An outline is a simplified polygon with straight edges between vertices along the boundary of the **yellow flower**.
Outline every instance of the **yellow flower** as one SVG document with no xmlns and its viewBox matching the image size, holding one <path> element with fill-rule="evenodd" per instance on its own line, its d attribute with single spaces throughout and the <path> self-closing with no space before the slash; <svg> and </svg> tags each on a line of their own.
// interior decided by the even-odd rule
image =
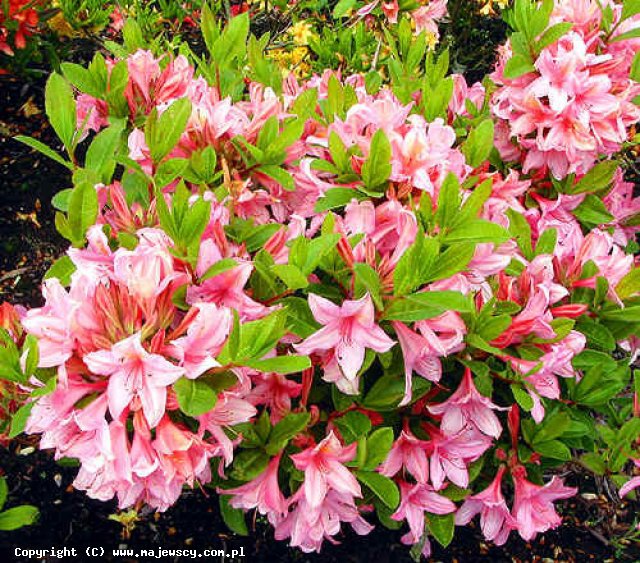
<svg viewBox="0 0 640 563">
<path fill-rule="evenodd" d="M 293 41 L 296 45 L 304 45 L 308 44 L 309 39 L 315 35 L 310 24 L 305 21 L 299 21 L 290 28 L 289 32 L 292 37 Z"/>
</svg>

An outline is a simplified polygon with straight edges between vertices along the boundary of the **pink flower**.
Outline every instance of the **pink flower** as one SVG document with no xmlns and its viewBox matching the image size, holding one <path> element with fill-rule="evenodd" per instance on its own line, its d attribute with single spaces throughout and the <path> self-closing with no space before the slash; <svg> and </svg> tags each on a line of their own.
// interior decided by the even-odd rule
<svg viewBox="0 0 640 563">
<path fill-rule="evenodd" d="M 428 429 L 431 439 L 429 443 L 432 449 L 430 460 L 430 477 L 435 489 L 440 491 L 446 478 L 458 486 L 466 488 L 469 483 L 467 464 L 478 459 L 492 445 L 492 440 L 471 426 L 467 426 L 455 435 L 447 436 L 434 427 L 429 426 Z"/>
<path fill-rule="evenodd" d="M 370 348 L 378 352 L 386 352 L 395 344 L 379 326 L 375 324 L 373 303 L 368 293 L 359 300 L 345 300 L 341 306 L 336 305 L 327 299 L 314 294 L 309 294 L 309 305 L 315 319 L 325 326 L 301 343 L 295 346 L 300 353 L 307 354 L 320 351 L 335 350 L 336 359 L 346 378 L 352 381 L 356 379 L 357 373 L 364 361 L 365 349 Z"/>
<path fill-rule="evenodd" d="M 626 496 L 628 493 L 637 488 L 640 487 L 640 475 L 632 478 L 619 488 L 619 496 L 622 497 Z M 636 467 L 640 467 L 640 458 L 638 459 L 634 459 L 633 461 Z"/>
<path fill-rule="evenodd" d="M 143 229 L 137 232 L 141 242 L 131 251 L 124 248 L 118 249 L 114 254 L 114 276 L 117 281 L 127 286 L 132 295 L 143 301 L 159 295 L 174 281 L 185 276 L 174 270 L 173 258 L 168 249 L 170 240 L 163 231 L 156 229 Z"/>
<path fill-rule="evenodd" d="M 321 504 L 317 507 L 311 506 L 301 487 L 290 501 L 294 508 L 283 518 L 274 519 L 273 523 L 275 527 L 275 539 L 280 540 L 291 537 L 290 546 L 298 547 L 305 553 L 320 551 L 324 539 L 337 543 L 332 537 L 339 533 L 341 528 L 341 522 L 348 522 L 358 535 L 366 535 L 374 528 L 361 515 L 351 495 L 347 493 L 341 493 L 334 489 L 329 490 Z"/>
<path fill-rule="evenodd" d="M 59 366 L 72 356 L 74 345 L 72 317 L 79 304 L 74 301 L 62 286 L 57 278 L 52 278 L 44 281 L 42 291 L 46 302 L 44 307 L 29 310 L 21 321 L 24 329 L 38 338 L 39 358 L 39 367 L 43 368 Z"/>
<path fill-rule="evenodd" d="M 360 486 L 352 473 L 342 464 L 353 459 L 356 453 L 357 442 L 343 448 L 332 430 L 324 439 L 313 448 L 309 448 L 297 454 L 291 455 L 295 467 L 306 472 L 303 487 L 306 500 L 312 508 L 318 508 L 322 503 L 329 490 L 333 489 L 340 493 L 347 493 L 355 497 L 362 497 Z"/>
<path fill-rule="evenodd" d="M 555 511 L 553 504 L 555 500 L 568 498 L 576 494 L 578 489 L 564 486 L 560 478 L 554 476 L 550 482 L 543 486 L 536 485 L 528 481 L 525 476 L 524 468 L 512 471 L 515 488 L 515 498 L 513 510 L 513 515 L 517 523 L 518 531 L 522 538 L 529 542 L 539 532 L 544 532 L 561 524 L 561 518 Z"/>
<path fill-rule="evenodd" d="M 399 521 L 406 520 L 410 529 L 401 539 L 402 543 L 409 545 L 420 542 L 425 532 L 425 512 L 441 515 L 448 514 L 456 510 L 455 504 L 450 500 L 436 493 L 431 486 L 423 483 L 412 485 L 404 481 L 400 481 L 401 501 L 399 507 L 390 517 L 394 520 Z M 426 558 L 430 553 L 430 542 L 426 539 L 423 554 Z"/>
<path fill-rule="evenodd" d="M 134 398 L 139 398 L 146 418 L 151 427 L 155 427 L 164 414 L 167 394 L 166 387 L 173 383 L 185 373 L 184 368 L 176 366 L 160 355 L 147 352 L 142 346 L 140 333 L 137 333 L 111 346 L 111 350 L 101 350 L 87 354 L 83 359 L 87 366 L 93 373 L 109 376 L 108 391 L 110 414 L 117 419 Z"/>
<path fill-rule="evenodd" d="M 517 523 L 509 511 L 501 491 L 502 478 L 505 472 L 506 468 L 502 466 L 491 484 L 480 493 L 468 497 L 456 513 L 455 521 L 457 525 L 467 525 L 477 513 L 481 513 L 481 528 L 484 536 L 487 540 L 492 541 L 497 545 L 503 545 L 506 541 L 511 530 L 517 528 Z"/>
<path fill-rule="evenodd" d="M 405 370 L 405 390 L 403 398 L 398 406 L 403 406 L 407 404 L 411 401 L 412 393 L 412 374 L 414 370 L 423 377 L 431 381 L 439 381 L 441 376 L 441 365 L 440 361 L 424 337 L 408 328 L 404 323 L 398 322 L 393 322 L 392 325 L 396 332 L 403 353 Z"/>
<path fill-rule="evenodd" d="M 188 326 L 186 335 L 171 342 L 171 352 L 180 361 L 180 365 L 184 367 L 186 377 L 193 379 L 198 377 L 210 369 L 220 365 L 214 357 L 220 352 L 231 330 L 232 324 L 232 315 L 230 310 L 226 308 L 220 308 L 211 303 L 196 303 L 193 307 L 198 311 L 195 317 Z"/>
<path fill-rule="evenodd" d="M 287 511 L 287 503 L 280 489 L 278 482 L 278 471 L 281 455 L 280 454 L 271 459 L 267 467 L 262 473 L 252 480 L 241 486 L 232 489 L 218 490 L 219 494 L 234 495 L 230 502 L 233 507 L 248 510 L 257 508 L 260 514 L 266 515 L 274 513 L 280 515 L 284 515 Z"/>
<path fill-rule="evenodd" d="M 433 414 L 442 416 L 440 428 L 446 435 L 453 435 L 462 430 L 466 424 L 471 423 L 481 432 L 494 438 L 498 438 L 502 432 L 502 428 L 498 419 L 492 409 L 500 409 L 497 405 L 493 404 L 490 399 L 480 394 L 474 384 L 470 369 L 466 368 L 461 382 L 457 390 L 444 402 L 437 405 L 429 405 L 428 410 Z"/>
<path fill-rule="evenodd" d="M 284 374 L 270 373 L 259 373 L 251 377 L 255 385 L 246 398 L 250 402 L 255 405 L 266 404 L 270 409 L 271 420 L 275 424 L 285 415 L 291 411 L 291 398 L 299 396 L 303 385 L 287 378 Z"/>
<path fill-rule="evenodd" d="M 407 431 L 402 431 L 399 438 L 395 442 L 386 459 L 380 467 L 379 472 L 388 477 L 392 477 L 398 473 L 403 467 L 420 483 L 427 483 L 429 474 L 429 465 L 427 451 L 429 448 L 429 443 L 418 439 L 414 435 Z"/>
<path fill-rule="evenodd" d="M 243 262 L 236 267 L 221 273 L 206 280 L 199 286 L 189 286 L 187 290 L 187 302 L 191 304 L 202 301 L 237 310 L 242 321 L 260 318 L 269 312 L 268 308 L 252 299 L 245 293 L 244 289 L 253 270 L 251 263 Z M 202 275 L 216 260 L 211 263 L 198 262 L 198 275 Z"/>
</svg>

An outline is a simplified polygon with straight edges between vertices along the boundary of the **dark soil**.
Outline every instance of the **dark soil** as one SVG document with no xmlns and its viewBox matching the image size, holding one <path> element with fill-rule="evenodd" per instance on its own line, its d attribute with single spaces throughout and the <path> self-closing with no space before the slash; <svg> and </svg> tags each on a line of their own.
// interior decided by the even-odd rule
<svg viewBox="0 0 640 563">
<path fill-rule="evenodd" d="M 250 537 L 242 537 L 229 532 L 221 520 L 215 495 L 206 496 L 201 490 L 185 491 L 179 502 L 165 513 L 152 513 L 143 515 L 128 539 L 124 535 L 122 525 L 108 518 L 116 511 L 115 502 L 102 502 L 90 499 L 82 492 L 74 491 L 71 485 L 77 468 L 58 466 L 45 451 L 22 455 L 5 449 L 0 452 L 0 464 L 7 476 L 10 489 L 8 506 L 24 503 L 34 504 L 41 509 L 39 523 L 7 534 L 0 532 L 0 555 L 8 555 L 2 561 L 27 561 L 14 556 L 15 548 L 75 547 L 82 554 L 87 547 L 103 547 L 106 553 L 100 560 L 113 561 L 135 561 L 144 559 L 113 557 L 111 549 L 187 548 L 198 549 L 244 549 L 246 562 L 313 562 L 340 563 L 375 561 L 379 563 L 407 563 L 411 561 L 408 548 L 399 543 L 400 532 L 389 531 L 379 526 L 368 536 L 360 537 L 349 531 L 339 538 L 341 543 L 337 545 L 326 543 L 320 555 L 303 553 L 273 539 L 273 533 L 265 522 L 249 522 Z M 500 548 L 485 543 L 476 527 L 457 528 L 453 544 L 445 550 L 433 542 L 433 561 L 488 562 L 527 562 L 560 561 L 574 562 L 637 561 L 640 557 L 640 550 L 628 548 L 624 554 L 619 553 L 588 526 L 598 517 L 609 517 L 598 502 L 586 502 L 578 497 L 559 507 L 567 514 L 564 526 L 526 543 L 514 534 L 506 545 Z M 633 506 L 619 505 L 618 516 L 625 519 L 633 517 Z"/>
<path fill-rule="evenodd" d="M 39 288 L 43 275 L 54 259 L 63 252 L 65 245 L 54 226 L 54 212 L 50 203 L 52 196 L 59 190 L 70 185 L 70 177 L 67 169 L 32 149 L 15 141 L 12 137 L 19 134 L 32 136 L 51 146 L 59 149 L 56 136 L 46 123 L 44 112 L 44 81 L 22 82 L 10 76 L 0 76 L 0 200 L 2 207 L 0 214 L 0 300 L 29 305 L 41 304 Z"/>
</svg>

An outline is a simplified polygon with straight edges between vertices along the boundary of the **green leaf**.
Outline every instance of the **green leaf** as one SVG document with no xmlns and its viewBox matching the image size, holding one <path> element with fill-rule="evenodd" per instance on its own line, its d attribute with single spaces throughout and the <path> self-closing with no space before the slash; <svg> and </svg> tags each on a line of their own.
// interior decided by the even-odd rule
<svg viewBox="0 0 640 563">
<path fill-rule="evenodd" d="M 238 266 L 238 264 L 235 259 L 229 258 L 224 258 L 219 260 L 207 269 L 204 274 L 200 277 L 199 282 L 201 283 L 220 274 L 221 274 Z"/>
<path fill-rule="evenodd" d="M 310 420 L 310 414 L 305 412 L 299 413 L 289 413 L 274 426 L 269 437 L 269 442 L 266 447 L 266 452 L 270 455 L 276 455 L 285 447 L 289 440 L 304 430 L 305 430 Z"/>
<path fill-rule="evenodd" d="M 625 275 L 618 283 L 615 288 L 615 290 L 619 298 L 623 300 L 639 292 L 640 292 L 640 267 L 636 267 Z"/>
<path fill-rule="evenodd" d="M 611 185 L 615 173 L 619 166 L 618 160 L 606 160 L 596 164 L 573 186 L 566 191 L 570 194 L 577 194 L 598 192 L 605 189 Z"/>
<path fill-rule="evenodd" d="M 299 268 L 291 264 L 276 264 L 270 268 L 285 284 L 288 288 L 293 290 L 300 289 L 307 287 L 309 283 L 306 276 L 301 272 Z"/>
<path fill-rule="evenodd" d="M 96 190 L 93 185 L 86 183 L 82 183 L 74 188 L 69 200 L 68 225 L 75 244 L 78 245 L 84 241 L 85 234 L 87 229 L 94 224 L 98 213 L 98 198 Z"/>
<path fill-rule="evenodd" d="M 189 160 L 182 158 L 171 158 L 160 163 L 157 168 L 154 177 L 154 182 L 157 188 L 162 188 L 169 184 L 179 177 L 183 176 L 189 164 Z"/>
<path fill-rule="evenodd" d="M 230 477 L 235 480 L 245 481 L 249 481 L 260 475 L 267 467 L 269 460 L 269 456 L 261 449 L 250 449 L 242 451 L 234 456 L 233 467 L 230 473 Z"/>
<path fill-rule="evenodd" d="M 393 277 L 394 281 L 394 295 L 404 295 L 416 289 L 425 283 L 428 278 L 439 252 L 439 243 L 434 239 L 424 237 L 420 232 L 415 241 L 402 255 L 395 268 Z"/>
<path fill-rule="evenodd" d="M 366 195 L 351 188 L 331 188 L 321 197 L 317 201 L 315 205 L 314 212 L 319 213 L 329 210 L 343 207 L 355 199 L 360 202 L 368 197 Z"/>
<path fill-rule="evenodd" d="M 616 340 L 607 327 L 599 323 L 595 320 L 585 317 L 578 321 L 575 328 L 587 337 L 587 340 L 589 347 L 598 349 L 607 352 L 612 352 L 616 347 Z"/>
<path fill-rule="evenodd" d="M 229 503 L 232 497 L 228 495 L 219 495 L 219 503 L 221 515 L 228 528 L 234 532 L 242 536 L 248 536 L 248 531 L 243 511 L 240 509 L 233 508 Z"/>
<path fill-rule="evenodd" d="M 545 48 L 559 40 L 563 36 L 572 29 L 573 25 L 571 22 L 561 22 L 549 27 L 542 35 L 535 45 L 536 50 L 538 53 Z"/>
<path fill-rule="evenodd" d="M 509 219 L 509 230 L 511 234 L 516 240 L 524 256 L 528 260 L 533 260 L 533 251 L 531 237 L 531 228 L 525 217 L 513 209 L 508 209 L 506 213 Z"/>
<path fill-rule="evenodd" d="M 368 409 L 382 411 L 395 410 L 405 394 L 405 378 L 390 374 L 378 378 L 367 394 L 362 402 L 363 406 Z M 416 400 L 430 389 L 430 384 L 428 380 L 419 377 L 412 379 L 412 400 Z"/>
<path fill-rule="evenodd" d="M 21 406 L 13 415 L 11 419 L 11 424 L 8 436 L 10 439 L 14 438 L 23 432 L 25 428 L 32 409 L 35 403 L 32 401 Z"/>
<path fill-rule="evenodd" d="M 417 321 L 438 316 L 447 311 L 470 312 L 474 309 L 470 298 L 459 292 L 445 290 L 443 291 L 428 291 L 415 293 L 393 301 L 385 310 L 384 318 L 388 320 L 396 320 L 408 322 Z"/>
<path fill-rule="evenodd" d="M 375 472 L 360 471 L 356 471 L 356 476 L 359 481 L 365 485 L 391 510 L 395 510 L 399 504 L 400 500 L 400 496 L 398 488 L 394 481 L 387 477 Z"/>
<path fill-rule="evenodd" d="M 257 170 L 261 172 L 277 182 L 287 191 L 295 191 L 295 183 L 292 175 L 286 170 L 280 166 L 267 164 L 262 164 Z"/>
<path fill-rule="evenodd" d="M 52 73 L 47 81 L 45 89 L 45 108 L 46 114 L 54 130 L 65 146 L 67 150 L 71 150 L 73 146 L 77 120 L 76 113 L 76 103 L 74 99 L 72 90 L 69 84 L 60 74 Z"/>
<path fill-rule="evenodd" d="M 458 213 L 460 204 L 460 186 L 457 178 L 453 173 L 449 173 L 446 177 L 440 189 L 438 197 L 435 218 L 436 223 L 442 229 L 449 227 L 454 225 L 456 217 Z"/>
<path fill-rule="evenodd" d="M 175 101 L 158 117 L 156 110 L 154 109 L 147 120 L 145 131 L 145 139 L 150 150 L 151 156 L 154 162 L 158 163 L 172 150 L 179 140 L 186 126 L 188 120 L 191 114 L 191 103 L 189 99 L 185 97 Z"/>
<path fill-rule="evenodd" d="M 531 396 L 520 386 L 516 384 L 510 385 L 513 396 L 520 407 L 526 411 L 531 411 L 534 406 L 534 402 Z"/>
<path fill-rule="evenodd" d="M 569 461 L 573 458 L 571 452 L 567 446 L 562 442 L 558 440 L 551 440 L 534 444 L 534 450 L 542 456 L 563 461 Z"/>
<path fill-rule="evenodd" d="M 475 251 L 475 243 L 464 242 L 464 243 L 453 244 L 443 252 L 439 256 L 435 262 L 426 282 L 430 282 L 448 278 L 464 270 L 472 259 Z"/>
<path fill-rule="evenodd" d="M 371 429 L 371 422 L 368 416 L 359 411 L 350 411 L 343 415 L 333 420 L 338 428 L 343 438 L 348 445 L 358 440 L 362 437 L 368 434 Z"/>
<path fill-rule="evenodd" d="M 349 11 L 357 4 L 357 0 L 340 0 L 335 6 L 332 14 L 334 19 L 339 19 L 346 16 Z"/>
<path fill-rule="evenodd" d="M 384 306 L 380 295 L 382 290 L 382 283 L 378 274 L 371 266 L 365 263 L 358 262 L 354 264 L 353 268 L 356 281 L 356 297 L 361 298 L 365 293 L 369 293 L 377 309 L 382 310 Z M 362 291 L 358 291 L 359 286 L 362 286 Z"/>
<path fill-rule="evenodd" d="M 622 322 L 637 323 L 640 318 L 640 304 L 635 306 L 629 306 L 622 309 L 614 309 L 601 312 L 601 319 Z"/>
<path fill-rule="evenodd" d="M 96 173 L 104 184 L 110 183 L 115 163 L 113 156 L 119 145 L 123 128 L 121 124 L 117 124 L 106 128 L 95 136 L 87 151 L 85 162 L 85 166 Z M 109 168 L 109 163 L 112 163 L 111 170 Z"/>
<path fill-rule="evenodd" d="M 443 515 L 432 514 L 427 512 L 426 515 L 426 523 L 429 531 L 436 541 L 445 548 L 450 544 L 453 538 L 455 525 L 454 513 Z"/>
<path fill-rule="evenodd" d="M 548 228 L 542 232 L 537 241 L 535 251 L 535 256 L 546 254 L 552 255 L 554 253 L 557 242 L 557 230 L 554 228 Z"/>
<path fill-rule="evenodd" d="M 466 242 L 483 243 L 489 242 L 499 244 L 505 242 L 511 238 L 510 234 L 501 226 L 495 223 L 480 219 L 476 219 L 453 229 L 444 236 L 444 241 L 449 244 Z"/>
<path fill-rule="evenodd" d="M 63 286 L 68 286 L 71 281 L 71 275 L 76 271 L 76 267 L 69 256 L 64 255 L 53 263 L 44 275 L 44 279 L 57 278 Z"/>
<path fill-rule="evenodd" d="M 74 167 L 72 163 L 66 160 L 59 154 L 39 140 L 29 137 L 21 135 L 16 135 L 14 139 L 36 150 L 70 170 L 73 171 Z"/>
<path fill-rule="evenodd" d="M 386 458 L 393 445 L 394 437 L 393 429 L 389 427 L 383 427 L 375 430 L 367 439 L 367 448 L 365 461 L 361 468 L 365 470 L 375 470 Z"/>
<path fill-rule="evenodd" d="M 27 505 L 23 505 L 12 508 L 0 513 L 0 530 L 5 531 L 15 530 L 24 526 L 33 524 L 39 516 L 39 511 L 35 506 Z"/>
<path fill-rule="evenodd" d="M 611 222 L 613 220 L 613 216 L 611 215 L 601 199 L 593 194 L 588 194 L 580 205 L 573 210 L 573 215 L 583 224 L 588 227 L 593 227 Z"/>
<path fill-rule="evenodd" d="M 8 486 L 5 477 L 0 477 L 0 511 L 6 502 L 7 497 L 8 493 Z"/>
<path fill-rule="evenodd" d="M 383 130 L 379 128 L 374 134 L 371 139 L 369 154 L 362 166 L 362 177 L 364 184 L 368 191 L 375 193 L 382 193 L 391 173 L 391 146 Z"/>
<path fill-rule="evenodd" d="M 217 402 L 217 392 L 203 381 L 196 379 L 190 379 L 186 377 L 182 377 L 173 384 L 173 388 L 176 394 L 180 408 L 184 413 L 190 416 L 200 416 L 212 410 L 215 406 Z"/>
<path fill-rule="evenodd" d="M 624 0 L 622 10 L 620 21 L 623 21 L 639 13 L 640 13 L 640 0 Z"/>
<path fill-rule="evenodd" d="M 311 366 L 311 360 L 306 356 L 286 355 L 258 360 L 252 360 L 247 362 L 247 366 L 266 373 L 274 372 L 280 374 L 298 373 Z"/>
<path fill-rule="evenodd" d="M 507 61 L 503 73 L 506 79 L 515 79 L 527 73 L 536 71 L 532 61 L 525 56 L 518 54 Z"/>
<path fill-rule="evenodd" d="M 494 125 L 493 120 L 488 118 L 480 123 L 477 127 L 471 130 L 467 139 L 461 149 L 466 158 L 468 164 L 474 168 L 478 167 L 487 160 L 494 146 Z"/>
<path fill-rule="evenodd" d="M 601 476 L 605 475 L 606 471 L 606 464 L 601 455 L 597 453 L 593 452 L 587 452 L 581 456 L 580 463 L 593 473 Z"/>
</svg>

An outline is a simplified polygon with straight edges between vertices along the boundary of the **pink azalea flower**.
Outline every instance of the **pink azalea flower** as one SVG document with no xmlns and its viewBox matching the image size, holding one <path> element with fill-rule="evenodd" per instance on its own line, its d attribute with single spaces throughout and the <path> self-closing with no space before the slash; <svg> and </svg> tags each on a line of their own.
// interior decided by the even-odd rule
<svg viewBox="0 0 640 563">
<path fill-rule="evenodd" d="M 640 475 L 632 478 L 619 488 L 619 496 L 622 497 L 626 496 L 628 493 L 637 488 L 640 487 Z M 636 467 L 640 467 L 640 458 L 638 459 L 634 459 L 633 461 Z"/>
<path fill-rule="evenodd" d="M 440 490 L 443 486 L 446 477 L 459 487 L 467 488 L 469 482 L 467 464 L 478 459 L 492 444 L 491 438 L 481 433 L 471 426 L 467 426 L 455 435 L 448 436 L 441 432 L 436 427 L 429 426 L 428 429 L 431 439 L 429 443 L 432 449 L 430 460 L 430 478 L 435 489 Z"/>
<path fill-rule="evenodd" d="M 410 529 L 401 539 L 403 544 L 408 545 L 419 543 L 425 532 L 425 512 L 441 515 L 448 514 L 456 510 L 455 504 L 450 500 L 438 494 L 429 485 L 422 483 L 412 485 L 404 481 L 400 481 L 401 501 L 399 507 L 390 517 L 394 520 L 399 521 L 406 520 Z M 430 544 L 426 539 L 423 554 L 426 558 L 430 553 Z"/>
<path fill-rule="evenodd" d="M 156 229 L 143 229 L 137 232 L 141 242 L 131 251 L 124 248 L 118 249 L 114 254 L 114 275 L 116 280 L 126 286 L 132 294 L 141 300 L 147 300 L 160 294 L 174 281 L 185 276 L 181 273 L 174 270 L 173 257 L 168 249 L 170 240 L 163 231 Z"/>
<path fill-rule="evenodd" d="M 244 262 L 233 268 L 206 280 L 199 286 L 189 286 L 187 290 L 187 302 L 191 304 L 202 301 L 237 310 L 242 321 L 254 320 L 267 314 L 270 309 L 250 298 L 244 290 L 254 268 L 250 263 Z M 198 263 L 198 275 L 202 275 L 211 264 L 206 265 Z"/>
<path fill-rule="evenodd" d="M 510 512 L 501 491 L 502 478 L 505 472 L 506 468 L 502 466 L 491 484 L 481 492 L 467 498 L 457 512 L 455 518 L 456 525 L 466 525 L 473 519 L 476 514 L 480 513 L 481 517 L 480 521 L 483 534 L 486 539 L 493 542 L 497 545 L 502 545 L 506 542 L 511 530 L 516 528 L 517 524 Z"/>
<path fill-rule="evenodd" d="M 418 439 L 414 435 L 407 431 L 402 431 L 398 439 L 396 440 L 387 457 L 379 469 L 380 473 L 388 477 L 392 477 L 398 473 L 403 467 L 420 483 L 427 483 L 429 475 L 429 464 L 427 452 L 429 448 L 429 443 Z"/>
<path fill-rule="evenodd" d="M 285 498 L 280 489 L 278 482 L 278 471 L 281 455 L 280 454 L 271 459 L 267 467 L 262 473 L 252 480 L 241 486 L 230 489 L 218 489 L 219 493 L 233 496 L 229 503 L 234 507 L 249 510 L 257 508 L 259 513 L 265 515 L 274 513 L 278 515 L 284 515 L 287 511 L 287 503 Z"/>
<path fill-rule="evenodd" d="M 576 494 L 578 489 L 564 486 L 560 478 L 554 476 L 550 482 L 543 486 L 535 485 L 526 479 L 524 469 L 512 471 L 515 488 L 515 498 L 513 510 L 513 515 L 517 523 L 518 531 L 522 538 L 528 541 L 534 538 L 538 532 L 544 532 L 561 524 L 561 518 L 555 511 L 553 504 L 555 500 L 568 498 Z"/>
<path fill-rule="evenodd" d="M 74 348 L 73 327 L 72 318 L 75 310 L 78 306 L 62 286 L 56 277 L 43 281 L 42 292 L 46 302 L 44 307 L 29 310 L 22 320 L 22 324 L 27 333 L 34 335 L 38 339 L 39 357 L 39 367 L 43 368 L 59 366 L 71 357 Z"/>
<path fill-rule="evenodd" d="M 87 354 L 83 359 L 87 366 L 94 374 L 109 376 L 108 391 L 110 413 L 117 420 L 125 408 L 129 406 L 134 398 L 139 398 L 146 418 L 151 427 L 155 427 L 164 414 L 167 394 L 166 387 L 173 383 L 185 373 L 184 368 L 174 365 L 161 355 L 148 353 L 142 346 L 140 333 L 137 333 L 111 346 L 111 350 L 101 350 Z"/>
<path fill-rule="evenodd" d="M 312 508 L 318 508 L 322 503 L 329 490 L 333 489 L 340 493 L 347 493 L 355 497 L 362 497 L 360 486 L 351 471 L 342 464 L 354 459 L 358 443 L 354 443 L 347 446 L 342 446 L 332 430 L 320 443 L 297 454 L 291 455 L 295 468 L 305 471 L 305 477 L 303 488 L 306 500 Z"/>
<path fill-rule="evenodd" d="M 295 507 L 283 518 L 279 518 L 272 520 L 275 527 L 275 538 L 279 540 L 291 537 L 290 546 L 299 547 L 305 554 L 314 551 L 319 552 L 325 538 L 332 543 L 339 543 L 332 538 L 339 533 L 341 528 L 341 522 L 348 522 L 358 535 L 366 535 L 374 528 L 361 515 L 351 495 L 345 492 L 341 493 L 334 489 L 329 490 L 319 507 L 311 506 L 301 487 L 289 502 Z"/>
<path fill-rule="evenodd" d="M 180 365 L 184 367 L 186 377 L 193 379 L 198 377 L 210 369 L 221 365 L 216 361 L 215 357 L 221 350 L 231 330 L 233 320 L 231 312 L 228 308 L 217 307 L 214 303 L 196 303 L 193 307 L 199 312 L 188 326 L 186 335 L 171 342 L 170 348 L 173 355 L 180 361 Z"/>
<path fill-rule="evenodd" d="M 265 404 L 270 408 L 270 415 L 271 421 L 275 424 L 284 416 L 291 411 L 291 398 L 299 396 L 303 385 L 287 378 L 284 374 L 270 373 L 257 373 L 252 379 L 254 383 L 254 387 L 246 397 L 248 401 L 255 405 Z"/>
<path fill-rule="evenodd" d="M 466 368 L 461 382 L 458 388 L 445 402 L 435 405 L 429 405 L 428 410 L 433 414 L 442 416 L 440 428 L 445 434 L 450 435 L 456 434 L 464 428 L 466 424 L 471 423 L 481 432 L 496 439 L 501 435 L 502 428 L 498 419 L 492 409 L 500 409 L 488 398 L 479 393 L 474 384 L 470 369 Z"/>
<path fill-rule="evenodd" d="M 405 390 L 403 398 L 398 406 L 403 406 L 407 404 L 411 401 L 412 393 L 412 374 L 414 370 L 423 377 L 431 381 L 439 381 L 441 376 L 441 365 L 440 361 L 424 337 L 408 328 L 403 322 L 393 322 L 392 325 L 396 332 L 403 354 L 405 370 Z"/>
<path fill-rule="evenodd" d="M 233 451 L 234 443 L 225 433 L 224 428 L 247 422 L 256 415 L 256 409 L 252 404 L 232 391 L 228 391 L 220 394 L 214 409 L 198 418 L 202 428 L 210 432 L 216 444 L 216 448 L 215 455 L 224 458 L 225 465 L 229 465 L 233 460 Z M 220 469 L 222 472 L 222 463 Z"/>
<path fill-rule="evenodd" d="M 374 313 L 374 306 L 368 293 L 359 300 L 345 300 L 341 306 L 336 305 L 327 299 L 314 294 L 309 294 L 309 305 L 315 319 L 325 326 L 295 347 L 301 354 L 308 354 L 320 351 L 335 350 L 336 359 L 346 378 L 352 381 L 356 379 L 357 373 L 364 361 L 365 349 L 370 348 L 378 352 L 386 352 L 395 344 L 375 322 Z"/>
</svg>

